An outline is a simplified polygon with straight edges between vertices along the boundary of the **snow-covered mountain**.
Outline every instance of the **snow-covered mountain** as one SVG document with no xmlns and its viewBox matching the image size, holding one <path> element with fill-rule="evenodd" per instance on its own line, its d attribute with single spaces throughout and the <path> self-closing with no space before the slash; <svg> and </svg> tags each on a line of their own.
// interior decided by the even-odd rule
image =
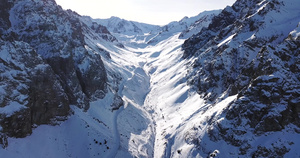
<svg viewBox="0 0 300 158">
<path fill-rule="evenodd" d="M 160 29 L 160 32 L 148 41 L 148 44 L 156 44 L 161 41 L 166 39 L 177 34 L 178 32 L 182 32 L 180 36 L 180 38 L 184 39 L 188 38 L 194 34 L 198 33 L 203 27 L 207 27 L 211 21 L 213 17 L 219 14 L 221 10 L 215 10 L 211 11 L 205 11 L 193 17 L 185 17 L 179 21 L 175 21 L 168 24 L 164 26 Z"/>
<path fill-rule="evenodd" d="M 24 137 L 31 134 L 33 126 L 44 124 L 56 124 L 56 121 L 65 120 L 70 112 L 70 104 L 87 110 L 91 101 L 104 98 L 107 92 L 107 71 L 102 60 L 102 56 L 108 60 L 109 56 L 108 52 L 103 49 L 95 43 L 89 42 L 90 39 L 106 42 L 119 46 L 121 45 L 107 30 L 104 26 L 96 24 L 89 26 L 79 19 L 79 15 L 71 11 L 65 11 L 60 7 L 56 5 L 55 1 L 39 1 L 24 0 L 20 1 L 7 1 L 1 2 L 1 28 L 1 101 L 1 122 L 1 132 L 10 137 Z"/>
<path fill-rule="evenodd" d="M 180 38 L 186 39 L 187 38 L 191 37 L 191 36 L 196 34 L 200 32 L 204 27 L 208 27 L 208 26 L 211 22 L 213 18 L 221 12 L 221 10 L 214 10 L 212 11 L 205 11 L 201 13 L 197 16 L 190 18 L 191 19 L 186 18 L 182 19 L 182 21 L 189 20 L 189 22 L 185 22 L 188 24 L 185 26 L 188 26 L 187 29 L 183 30 L 181 34 L 180 33 Z"/>
<path fill-rule="evenodd" d="M 116 37 L 125 45 L 129 45 L 135 47 L 144 47 L 148 46 L 145 43 L 159 32 L 161 27 L 157 25 L 153 25 L 142 23 L 131 21 L 130 21 L 116 17 L 112 17 L 108 19 L 91 19 L 90 17 L 86 17 L 99 24 L 107 27 L 110 32 Z"/>
<path fill-rule="evenodd" d="M 170 37 L 175 35 L 180 32 L 182 32 L 180 36 L 181 38 L 186 39 L 195 34 L 199 32 L 203 27 L 207 27 L 211 21 L 213 17 L 220 13 L 221 10 L 215 10 L 213 11 L 205 11 L 193 17 L 185 17 L 181 20 L 172 22 L 164 26 L 151 25 L 147 24 L 130 21 L 122 19 L 116 17 L 112 17 L 108 19 L 97 19 L 92 21 L 97 22 L 97 23 L 107 27 L 110 32 L 125 45 L 129 45 L 135 47 L 145 47 L 149 45 L 154 45 Z"/>
<path fill-rule="evenodd" d="M 300 49 L 300 13 L 298 0 L 237 0 L 233 5 L 222 10 L 204 12 L 195 17 L 185 18 L 178 22 L 173 22 L 163 27 L 128 21 L 114 17 L 104 20 L 95 19 L 85 16 L 81 16 L 70 10 L 65 11 L 52 0 L 4 0 L 0 5 L 0 146 L 0 157 L 108 157 L 257 157 L 299 157 L 300 109 L 299 55 Z"/>
<path fill-rule="evenodd" d="M 299 79 L 298 70 L 299 46 L 298 33 L 300 18 L 299 1 L 293 0 L 278 1 L 268 0 L 249 1 L 245 0 L 238 0 L 230 7 L 225 8 L 219 15 L 215 17 L 209 27 L 187 40 L 183 46 L 185 59 L 192 60 L 187 78 L 189 84 L 193 86 L 206 101 L 210 105 L 202 115 L 209 114 L 206 122 L 196 123 L 192 131 L 197 132 L 195 136 L 199 141 L 195 145 L 201 147 L 200 151 L 208 153 L 216 148 L 226 157 L 237 157 L 238 155 L 246 157 L 299 157 L 299 153 L 296 147 L 298 143 L 300 122 L 299 114 Z"/>
<path fill-rule="evenodd" d="M 94 21 L 108 28 L 110 32 L 115 33 L 126 35 L 144 35 L 145 33 L 149 33 L 149 32 L 158 30 L 160 27 L 160 26 L 142 23 L 131 21 L 130 21 L 116 17 L 112 16 L 114 17 L 112 17 L 108 19 L 95 19 Z"/>
</svg>

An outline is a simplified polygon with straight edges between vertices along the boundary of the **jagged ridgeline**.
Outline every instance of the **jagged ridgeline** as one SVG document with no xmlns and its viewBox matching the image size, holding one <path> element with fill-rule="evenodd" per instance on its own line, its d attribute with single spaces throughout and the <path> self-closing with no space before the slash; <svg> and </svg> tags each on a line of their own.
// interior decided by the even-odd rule
<svg viewBox="0 0 300 158">
<path fill-rule="evenodd" d="M 253 157 L 281 157 L 290 150 L 289 145 L 294 143 L 277 140 L 272 140 L 272 132 L 281 131 L 289 131 L 290 134 L 296 133 L 300 133 L 300 75 L 299 77 L 300 60 L 299 56 L 300 50 L 299 32 L 300 18 L 299 2 L 294 0 L 288 0 L 284 1 L 276 0 L 237 0 L 232 7 L 227 7 L 217 16 L 212 21 L 208 27 L 203 29 L 196 35 L 185 41 L 183 47 L 184 51 L 183 58 L 194 58 L 188 76 L 190 85 L 193 85 L 200 95 L 213 104 L 231 95 L 237 95 L 237 98 L 227 106 L 219 117 L 213 117 L 211 118 L 219 121 L 212 122 L 207 134 L 211 140 L 217 142 L 223 140 L 230 144 L 239 148 L 241 156 L 251 153 Z M 259 145 L 256 149 L 252 149 L 255 142 L 264 139 L 259 137 L 264 134 L 269 136 L 268 141 L 272 142 L 270 146 L 266 148 L 266 144 Z M 200 142 L 199 146 L 204 145 Z"/>
<path fill-rule="evenodd" d="M 107 80 L 107 74 L 105 69 L 99 52 L 108 53 L 100 49 L 94 51 L 99 53 L 93 53 L 86 42 L 85 35 L 92 34 L 97 39 L 101 38 L 108 41 L 117 43 L 117 39 L 113 37 L 105 27 L 94 23 L 91 27 L 79 20 L 79 15 L 69 10 L 65 11 L 52 0 L 1 0 L 0 7 L 0 79 L 0 116 L 1 132 L 9 136 L 18 137 L 24 137 L 31 133 L 31 129 L 33 125 L 55 123 L 55 120 L 59 120 L 64 119 L 69 113 L 71 104 L 85 109 L 89 109 L 89 101 L 96 99 L 103 98 L 107 90 L 106 84 Z"/>
</svg>

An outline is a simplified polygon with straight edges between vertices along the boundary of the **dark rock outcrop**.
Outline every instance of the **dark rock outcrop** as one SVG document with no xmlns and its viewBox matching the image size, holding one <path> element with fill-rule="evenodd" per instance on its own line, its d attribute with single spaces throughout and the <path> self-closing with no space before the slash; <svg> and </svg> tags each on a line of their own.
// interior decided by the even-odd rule
<svg viewBox="0 0 300 158">
<path fill-rule="evenodd" d="M 37 125 L 44 124 L 55 123 L 56 120 L 64 120 L 69 113 L 70 108 L 68 98 L 55 74 L 49 65 L 44 62 L 33 49 L 27 43 L 21 42 L 12 42 L 0 40 L 0 48 L 1 82 L 1 95 L 0 104 L 1 106 L 0 123 L 2 127 L 2 132 L 11 137 L 24 137 L 31 133 L 32 127 L 35 123 Z"/>
<path fill-rule="evenodd" d="M 262 0 L 251 1 L 245 0 L 237 0 L 232 7 L 225 8 L 219 15 L 215 17 L 210 25 L 198 34 L 185 41 L 183 47 L 184 51 L 183 58 L 187 58 L 194 59 L 189 68 L 188 81 L 208 103 L 213 105 L 228 96 L 236 95 L 238 97 L 229 104 L 218 118 L 211 116 L 215 122 L 210 122 L 207 134 L 211 141 L 217 142 L 223 140 L 230 144 L 239 148 L 241 155 L 271 157 L 275 155 L 282 156 L 289 151 L 289 142 L 282 143 L 281 146 L 266 147 L 262 145 L 255 149 L 251 149 L 255 142 L 254 138 L 274 132 L 280 132 L 284 130 L 293 133 L 299 131 L 300 125 L 300 104 L 299 51 L 299 17 L 295 16 L 298 12 L 295 6 L 295 1 L 291 0 L 287 1 L 273 0 L 262 1 Z M 273 144 L 281 142 L 267 138 Z M 250 134 L 253 137 L 249 139 Z"/>
<path fill-rule="evenodd" d="M 64 11 L 52 1 L 41 1 L 37 2 L 31 1 L 20 1 L 11 9 L 14 14 L 9 17 L 13 21 L 12 26 L 12 32 L 17 35 L 17 40 L 23 41 L 29 43 L 51 67 L 55 73 L 59 76 L 63 89 L 66 91 L 70 104 L 74 104 L 79 106 L 88 108 L 89 99 L 94 98 L 93 94 L 97 93 L 97 97 L 103 97 L 106 90 L 106 73 L 103 63 L 99 54 L 93 54 L 88 52 L 85 48 L 85 35 L 83 34 L 84 30 L 93 31 L 80 21 L 76 13 L 69 11 Z M 93 87 L 89 85 L 93 83 Z"/>
<path fill-rule="evenodd" d="M 92 36 L 92 37 L 117 44 L 116 38 L 112 36 L 106 28 L 97 24 L 92 27 L 87 25 L 80 15 L 69 10 L 65 11 L 52 0 L 43 1 L 29 0 L 13 1 L 9 0 L 5 0 L 0 3 L 0 89 L 0 123 L 1 143 L 3 147 L 7 146 L 7 137 L 24 137 L 31 134 L 33 126 L 44 124 L 57 124 L 57 121 L 65 120 L 70 113 L 70 105 L 75 105 L 86 110 L 89 108 L 89 103 L 91 100 L 100 99 L 104 97 L 107 90 L 106 86 L 107 78 L 106 70 L 101 57 L 103 51 L 109 57 L 105 51 L 95 45 L 92 45 L 86 41 Z"/>
</svg>

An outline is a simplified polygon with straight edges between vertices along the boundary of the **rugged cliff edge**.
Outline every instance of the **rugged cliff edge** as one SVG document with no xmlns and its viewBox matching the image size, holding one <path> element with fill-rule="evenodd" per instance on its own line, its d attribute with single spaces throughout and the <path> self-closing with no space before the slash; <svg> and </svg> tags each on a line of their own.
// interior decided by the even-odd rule
<svg viewBox="0 0 300 158">
<path fill-rule="evenodd" d="M 10 0 L 1 1 L 0 8 L 1 14 L 0 19 L 1 51 L 0 55 L 1 75 L 0 121 L 1 127 L 1 132 L 12 137 L 24 137 L 31 133 L 32 129 L 35 125 L 54 123 L 54 125 L 56 120 L 64 120 L 70 111 L 70 105 L 74 105 L 88 110 L 90 101 L 104 97 L 107 90 L 107 74 L 100 53 L 109 54 L 99 47 L 93 45 L 87 44 L 88 35 L 96 39 L 102 39 L 113 43 L 118 44 L 117 39 L 111 35 L 105 27 L 95 23 L 89 25 L 82 20 L 80 15 L 69 10 L 65 11 L 52 0 L 43 1 L 37 0 L 33 1 L 29 0 L 16 1 Z"/>
<path fill-rule="evenodd" d="M 196 35 L 187 40 L 183 45 L 184 53 L 182 58 L 193 58 L 188 76 L 189 80 L 189 84 L 193 85 L 200 95 L 213 105 L 229 96 L 237 95 L 237 98 L 230 103 L 219 116 L 211 116 L 211 119 L 215 121 L 209 123 L 209 127 L 206 132 L 210 140 L 217 142 L 222 140 L 234 146 L 238 147 L 241 155 L 257 157 L 270 157 L 282 156 L 290 150 L 290 145 L 294 143 L 289 140 L 280 140 L 272 139 L 272 133 L 279 131 L 283 132 L 288 131 L 291 135 L 300 131 L 300 103 L 299 52 L 299 24 L 300 19 L 299 14 L 299 1 L 291 0 L 282 1 L 278 0 L 258 0 L 254 1 L 242 0 L 238 0 L 230 7 L 225 8 L 219 15 L 214 18 L 209 26 Z M 254 147 L 255 142 L 259 141 L 261 135 L 270 135 L 266 139 L 272 143 L 263 144 Z M 204 145 L 200 141 L 199 146 Z"/>
</svg>

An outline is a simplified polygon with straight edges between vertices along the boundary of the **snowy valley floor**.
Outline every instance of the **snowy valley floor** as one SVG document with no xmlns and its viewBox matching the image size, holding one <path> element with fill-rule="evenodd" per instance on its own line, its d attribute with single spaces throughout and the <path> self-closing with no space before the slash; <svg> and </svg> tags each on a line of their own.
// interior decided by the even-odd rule
<svg viewBox="0 0 300 158">
<path fill-rule="evenodd" d="M 0 153 L 1 157 L 24 157 L 63 158 L 70 157 L 74 158 L 97 157 L 103 157 L 108 158 L 117 157 L 122 158 L 133 157 L 207 157 L 208 153 L 217 149 L 222 153 L 224 157 L 234 157 L 238 156 L 236 152 L 230 153 L 229 150 L 236 151 L 235 147 L 230 146 L 223 141 L 211 142 L 205 133 L 209 127 L 207 123 L 211 117 L 221 115 L 222 110 L 237 96 L 232 96 L 220 101 L 212 109 L 210 104 L 205 104 L 198 94 L 187 85 L 185 77 L 187 72 L 186 64 L 192 61 L 181 60 L 182 53 L 181 46 L 185 40 L 178 39 L 179 33 L 153 46 L 149 46 L 144 48 L 132 47 L 127 47 L 124 49 L 112 46 L 104 42 L 98 45 L 110 53 L 112 59 L 104 61 L 109 75 L 109 89 L 114 89 L 118 88 L 118 95 L 122 97 L 124 104 L 119 110 L 112 111 L 113 98 L 115 97 L 111 90 L 106 95 L 104 99 L 92 102 L 88 111 L 86 112 L 72 105 L 74 114 L 69 116 L 68 120 L 61 122 L 55 126 L 45 125 L 39 126 L 33 131 L 32 135 L 20 139 L 12 138 L 8 139 L 9 146 L 5 149 L 0 149 Z M 203 149 L 197 149 L 195 141 L 210 142 Z M 117 80 L 111 76 L 118 76 L 122 80 Z M 281 137 L 275 133 L 276 137 Z"/>
<path fill-rule="evenodd" d="M 37 127 L 29 137 L 17 139 L 15 138 L 9 138 L 9 144 L 7 148 L 0 150 L 1 155 L 5 157 L 78 157 L 145 157 L 159 157 L 165 154 L 169 155 L 171 153 L 164 153 L 167 147 L 166 142 L 168 131 L 173 130 L 182 126 L 182 122 L 193 114 L 195 110 L 194 104 L 200 105 L 202 102 L 195 93 L 190 93 L 185 81 L 184 76 L 186 72 L 185 67 L 185 62 L 181 60 L 182 53 L 181 46 L 184 41 L 176 35 L 153 46 L 149 46 L 145 48 L 132 47 L 128 47 L 121 49 L 104 42 L 97 45 L 110 52 L 112 60 L 105 61 L 105 65 L 111 75 L 115 73 L 122 78 L 117 85 L 114 78 L 109 78 L 111 84 L 108 88 L 114 88 L 118 85 L 118 93 L 122 98 L 125 105 L 118 110 L 112 111 L 111 105 L 114 97 L 114 95 L 110 90 L 104 99 L 92 102 L 89 110 L 86 112 L 74 106 L 71 107 L 74 112 L 66 121 L 58 123 L 56 126 L 42 125 Z"/>
</svg>

